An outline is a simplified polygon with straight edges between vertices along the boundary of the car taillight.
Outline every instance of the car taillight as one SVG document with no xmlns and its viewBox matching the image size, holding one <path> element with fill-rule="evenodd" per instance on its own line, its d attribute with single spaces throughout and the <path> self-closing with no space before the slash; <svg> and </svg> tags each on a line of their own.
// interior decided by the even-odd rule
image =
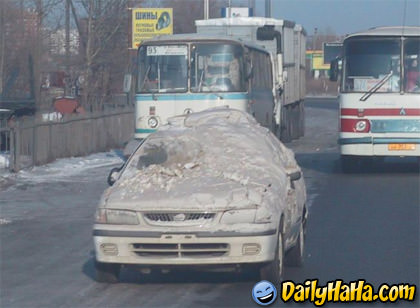
<svg viewBox="0 0 420 308">
<path fill-rule="evenodd" d="M 354 119 L 341 119 L 341 132 L 348 132 L 365 133 L 370 131 L 370 123 L 368 120 Z"/>
</svg>

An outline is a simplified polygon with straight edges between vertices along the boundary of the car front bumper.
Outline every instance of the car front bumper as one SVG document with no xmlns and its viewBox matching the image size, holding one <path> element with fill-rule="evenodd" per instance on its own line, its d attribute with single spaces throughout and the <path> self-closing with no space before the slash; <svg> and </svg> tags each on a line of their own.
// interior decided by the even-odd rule
<svg viewBox="0 0 420 308">
<path fill-rule="evenodd" d="M 248 233 L 242 233 L 225 231 L 184 233 L 180 232 L 172 233 L 160 232 L 107 230 L 93 229 L 96 258 L 99 262 L 112 263 L 146 265 L 208 265 L 248 263 L 264 263 L 274 259 L 277 240 L 277 230 L 271 230 Z"/>
</svg>

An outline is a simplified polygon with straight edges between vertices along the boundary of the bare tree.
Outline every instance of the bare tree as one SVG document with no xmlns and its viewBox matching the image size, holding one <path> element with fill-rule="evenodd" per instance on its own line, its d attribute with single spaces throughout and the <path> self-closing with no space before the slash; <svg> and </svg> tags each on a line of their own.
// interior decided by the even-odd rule
<svg viewBox="0 0 420 308">
<path fill-rule="evenodd" d="M 110 91 L 111 77 L 111 68 L 116 62 L 120 63 L 125 61 L 127 50 L 127 32 L 128 22 L 127 0 L 82 0 L 78 3 L 83 7 L 84 11 L 82 15 L 86 16 L 84 19 L 84 27 L 79 26 L 79 33 L 85 47 L 83 63 L 84 69 L 83 100 L 83 105 L 90 110 L 96 110 L 100 108 Z"/>
</svg>

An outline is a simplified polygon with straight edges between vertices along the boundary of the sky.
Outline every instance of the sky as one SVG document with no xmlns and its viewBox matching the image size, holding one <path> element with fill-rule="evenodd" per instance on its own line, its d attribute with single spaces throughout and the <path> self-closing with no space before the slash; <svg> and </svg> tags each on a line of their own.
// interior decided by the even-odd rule
<svg viewBox="0 0 420 308">
<path fill-rule="evenodd" d="M 405 25 L 413 25 L 420 26 L 420 0 L 271 0 L 272 12 L 272 17 L 294 21 L 302 25 L 310 36 L 313 34 L 316 27 L 319 31 L 324 31 L 329 27 L 338 35 L 344 35 L 379 26 L 387 26 L 402 25 L 404 17 L 404 8 L 406 4 L 406 12 Z M 256 4 L 256 11 L 259 16 L 264 16 L 264 0 L 255 0 Z M 235 1 L 232 2 L 234 7 Z"/>
</svg>

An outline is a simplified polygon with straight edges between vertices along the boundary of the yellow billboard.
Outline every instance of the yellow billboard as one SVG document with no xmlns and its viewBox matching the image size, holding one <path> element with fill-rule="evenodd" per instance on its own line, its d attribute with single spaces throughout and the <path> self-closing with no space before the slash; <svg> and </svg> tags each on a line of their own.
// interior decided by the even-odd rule
<svg viewBox="0 0 420 308">
<path fill-rule="evenodd" d="M 136 9 L 132 9 L 132 39 L 131 48 L 138 48 L 139 44 L 143 41 L 151 38 L 158 35 L 173 34 L 173 8 L 138 8 Z"/>
<path fill-rule="evenodd" d="M 330 63 L 324 64 L 324 61 L 323 54 L 313 54 L 312 63 L 312 69 L 317 70 L 329 70 L 330 68 Z"/>
</svg>

